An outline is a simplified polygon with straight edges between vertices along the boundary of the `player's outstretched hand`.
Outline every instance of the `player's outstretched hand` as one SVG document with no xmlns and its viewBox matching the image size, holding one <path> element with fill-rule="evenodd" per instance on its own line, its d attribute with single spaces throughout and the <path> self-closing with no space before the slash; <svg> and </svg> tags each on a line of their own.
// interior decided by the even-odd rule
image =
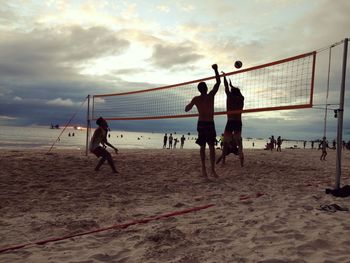
<svg viewBox="0 0 350 263">
<path fill-rule="evenodd" d="M 217 70 L 218 68 L 217 64 L 213 64 L 212 67 L 214 70 Z"/>
<path fill-rule="evenodd" d="M 118 149 L 116 148 L 114 149 L 116 154 L 118 154 Z"/>
</svg>

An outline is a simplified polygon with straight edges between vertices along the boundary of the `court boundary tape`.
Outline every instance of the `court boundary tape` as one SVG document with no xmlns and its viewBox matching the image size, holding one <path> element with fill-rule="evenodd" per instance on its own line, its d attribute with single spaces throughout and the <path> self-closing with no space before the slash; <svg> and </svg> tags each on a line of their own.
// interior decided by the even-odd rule
<svg viewBox="0 0 350 263">
<path fill-rule="evenodd" d="M 45 245 L 43 244 L 54 242 L 68 239 L 87 235 L 101 232 L 113 229 L 124 229 L 130 226 L 140 224 L 145 224 L 154 221 L 185 214 L 209 208 L 214 206 L 214 204 L 207 204 L 209 205 L 204 205 L 176 211 L 163 214 L 156 216 L 130 221 L 132 222 L 121 224 L 116 224 L 108 227 L 100 228 L 93 230 L 75 234 L 71 234 L 60 237 L 55 237 L 46 239 L 18 245 L 14 245 L 6 247 L 0 249 L 0 253 L 8 251 L 16 250 L 27 247 L 31 246 L 40 245 Z"/>
<path fill-rule="evenodd" d="M 253 195 L 240 195 L 239 200 L 242 201 L 254 198 L 258 198 L 267 194 L 264 193 L 262 192 L 258 192 Z"/>
</svg>

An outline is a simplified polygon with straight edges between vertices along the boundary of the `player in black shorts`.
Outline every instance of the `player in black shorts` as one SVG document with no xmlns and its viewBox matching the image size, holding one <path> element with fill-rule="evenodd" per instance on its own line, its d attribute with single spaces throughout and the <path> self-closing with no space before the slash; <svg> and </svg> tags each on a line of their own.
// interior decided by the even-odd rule
<svg viewBox="0 0 350 263">
<path fill-rule="evenodd" d="M 214 120 L 214 97 L 218 90 L 221 82 L 216 63 L 211 67 L 215 70 L 216 82 L 212 90 L 208 93 L 208 88 L 205 82 L 201 82 L 198 84 L 198 88 L 200 95 L 193 98 L 189 104 L 185 108 L 186 112 L 190 111 L 194 105 L 196 106 L 199 114 L 198 122 L 197 126 L 198 136 L 196 143 L 200 145 L 200 153 L 202 168 L 202 176 L 207 178 L 206 166 L 205 161 L 205 148 L 207 143 L 209 146 L 210 154 L 211 172 L 214 177 L 218 177 L 215 171 L 215 148 L 216 134 Z"/>
<path fill-rule="evenodd" d="M 227 123 L 225 127 L 224 136 L 224 145 L 222 155 L 217 161 L 218 164 L 222 158 L 223 165 L 225 162 L 225 158 L 228 154 L 233 153 L 239 155 L 241 166 L 245 165 L 244 164 L 244 158 L 242 140 L 241 134 L 242 130 L 241 112 L 244 106 L 244 97 L 241 93 L 239 88 L 235 87 L 230 83 L 231 90 L 229 90 L 229 86 L 225 74 L 224 77 L 225 92 L 227 96 L 226 106 L 227 108 Z"/>
</svg>

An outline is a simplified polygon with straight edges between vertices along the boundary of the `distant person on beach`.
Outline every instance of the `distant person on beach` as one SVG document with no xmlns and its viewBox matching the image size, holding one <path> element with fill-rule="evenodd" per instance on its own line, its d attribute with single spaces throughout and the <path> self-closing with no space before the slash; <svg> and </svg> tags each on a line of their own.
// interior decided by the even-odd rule
<svg viewBox="0 0 350 263">
<path fill-rule="evenodd" d="M 269 146 L 271 151 L 275 148 L 275 144 L 276 142 L 274 136 L 275 135 L 271 135 L 270 140 L 270 145 Z"/>
<path fill-rule="evenodd" d="M 163 140 L 163 149 L 166 148 L 167 142 L 167 138 L 168 140 L 167 134 L 165 134 Z"/>
<path fill-rule="evenodd" d="M 178 139 L 176 137 L 174 140 L 174 148 L 175 150 L 178 142 Z"/>
<path fill-rule="evenodd" d="M 224 134 L 222 133 L 219 140 L 220 142 L 220 148 L 223 149 L 224 141 Z"/>
<path fill-rule="evenodd" d="M 321 147 L 322 153 L 320 158 L 321 162 L 322 160 L 326 160 L 327 153 L 328 143 L 325 136 L 324 138 L 323 136 L 323 138 L 320 144 L 320 149 Z"/>
<path fill-rule="evenodd" d="M 186 140 L 184 135 L 182 135 L 182 137 L 180 139 L 181 145 L 180 143 L 180 148 L 183 149 L 184 144 L 185 140 Z"/>
<path fill-rule="evenodd" d="M 172 149 L 173 147 L 173 138 L 172 134 L 170 134 L 169 139 L 169 145 L 168 149 Z"/>
<path fill-rule="evenodd" d="M 91 139 L 89 147 L 90 151 L 90 152 L 94 153 L 97 157 L 101 157 L 96 167 L 95 166 L 95 171 L 98 171 L 104 162 L 107 160 L 111 168 L 114 173 L 118 173 L 115 167 L 114 162 L 111 155 L 105 148 L 107 146 L 113 148 L 116 154 L 118 153 L 118 149 L 108 142 L 107 139 L 108 125 L 106 121 L 101 117 L 97 119 L 96 124 L 99 126 L 95 131 Z"/>
<path fill-rule="evenodd" d="M 304 141 L 303 144 L 303 148 L 305 149 L 307 141 Z"/>
<path fill-rule="evenodd" d="M 186 113 L 193 108 L 194 104 L 197 108 L 199 115 L 197 126 L 198 136 L 196 142 L 200 147 L 200 155 L 202 167 L 202 176 L 207 178 L 206 166 L 205 161 L 205 148 L 207 143 L 209 146 L 210 154 L 211 172 L 214 177 L 218 177 L 215 170 L 215 149 L 214 145 L 216 137 L 216 133 L 214 119 L 214 98 L 219 88 L 221 82 L 220 77 L 218 71 L 218 66 L 213 63 L 212 67 L 215 73 L 216 81 L 211 91 L 208 94 L 208 88 L 206 82 L 200 82 L 198 85 L 198 90 L 200 93 L 200 95 L 193 98 L 189 104 L 185 108 Z"/>
<path fill-rule="evenodd" d="M 277 151 L 280 151 L 281 153 L 281 147 L 282 141 L 281 136 L 278 136 L 276 144 L 277 144 Z"/>
<path fill-rule="evenodd" d="M 225 73 L 223 71 L 224 77 L 224 81 L 226 97 L 226 109 L 228 113 L 227 116 L 227 121 L 224 132 L 224 139 L 222 156 L 221 156 L 223 165 L 225 162 L 225 156 L 232 152 L 232 153 L 236 153 L 235 147 L 239 148 L 238 149 L 238 154 L 240 161 L 241 166 L 245 165 L 244 164 L 244 159 L 242 139 L 241 135 L 242 129 L 241 111 L 243 110 L 244 104 L 244 97 L 241 93 L 239 88 L 233 86 L 230 80 L 230 86 L 231 90 L 229 89 L 229 85 L 227 81 Z M 236 112 L 231 113 L 235 110 Z M 220 161 L 218 159 L 217 163 Z"/>
<path fill-rule="evenodd" d="M 314 149 L 314 141 L 311 141 L 311 148 Z"/>
</svg>

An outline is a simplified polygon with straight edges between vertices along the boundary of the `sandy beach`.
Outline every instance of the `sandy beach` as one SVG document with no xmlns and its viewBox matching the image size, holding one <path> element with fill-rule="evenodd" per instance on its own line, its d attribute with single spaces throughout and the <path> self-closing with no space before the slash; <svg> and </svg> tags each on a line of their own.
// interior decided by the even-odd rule
<svg viewBox="0 0 350 263">
<path fill-rule="evenodd" d="M 245 166 L 241 169 L 237 156 L 230 155 L 225 166 L 217 165 L 218 179 L 212 178 L 207 182 L 200 177 L 199 150 L 127 150 L 121 149 L 119 154 L 114 156 L 120 173 L 116 177 L 105 164 L 99 172 L 92 171 L 98 160 L 93 154 L 86 157 L 82 151 L 55 150 L 47 155 L 43 150 L 2 150 L 0 154 L 0 249 L 23 244 L 29 245 L 0 253 L 0 262 L 171 262 L 195 263 L 204 262 L 350 262 L 350 211 L 323 211 L 319 206 L 336 204 L 343 208 L 350 208 L 350 197 L 340 198 L 325 194 L 325 188 L 333 188 L 335 175 L 335 151 L 328 150 L 327 162 L 319 161 L 321 151 L 306 149 L 284 149 L 280 152 L 259 150 L 247 150 Z M 111 229 L 39 245 L 32 244 L 38 241 L 78 234 L 134 221 L 130 226 Z M 342 185 L 350 184 L 350 151 L 343 151 Z M 205 209 L 156 219 L 156 216 L 213 204 Z M 143 222 L 137 221 L 147 218 L 155 219 Z"/>
</svg>

